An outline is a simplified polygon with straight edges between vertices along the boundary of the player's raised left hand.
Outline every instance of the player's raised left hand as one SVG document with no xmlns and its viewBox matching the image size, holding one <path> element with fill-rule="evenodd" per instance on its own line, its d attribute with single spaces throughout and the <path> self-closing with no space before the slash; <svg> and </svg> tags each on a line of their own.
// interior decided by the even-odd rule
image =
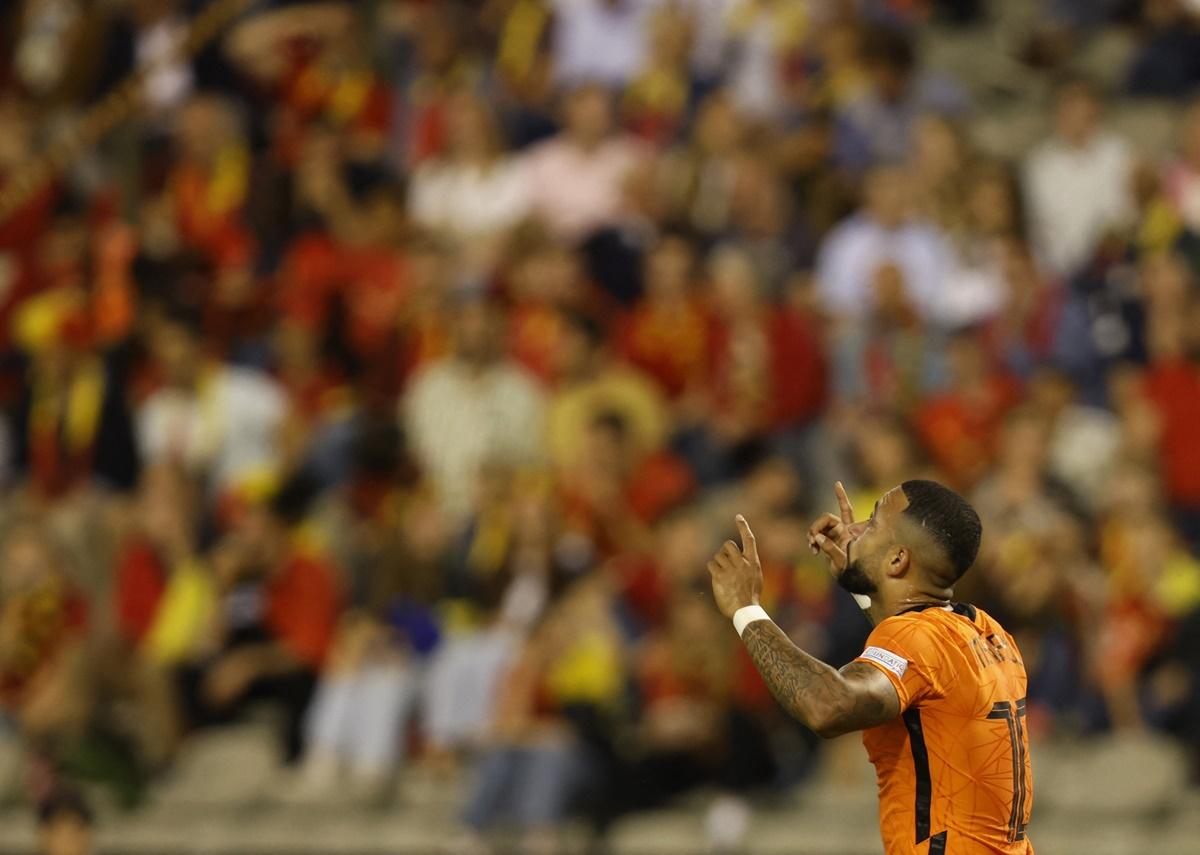
<svg viewBox="0 0 1200 855">
<path fill-rule="evenodd" d="M 809 547 L 814 555 L 823 555 L 828 559 L 831 571 L 836 575 L 846 568 L 849 545 L 866 528 L 866 522 L 856 522 L 850 500 L 841 481 L 835 483 L 835 488 L 839 509 L 838 516 L 827 512 L 815 520 L 810 528 L 808 538 Z"/>
<path fill-rule="evenodd" d="M 739 514 L 735 519 L 741 541 L 741 548 L 731 540 L 726 541 L 706 566 L 711 576 L 714 596 L 719 610 L 730 619 L 736 611 L 745 606 L 758 605 L 763 583 L 762 570 L 756 547 L 754 535 L 744 517 Z"/>
</svg>

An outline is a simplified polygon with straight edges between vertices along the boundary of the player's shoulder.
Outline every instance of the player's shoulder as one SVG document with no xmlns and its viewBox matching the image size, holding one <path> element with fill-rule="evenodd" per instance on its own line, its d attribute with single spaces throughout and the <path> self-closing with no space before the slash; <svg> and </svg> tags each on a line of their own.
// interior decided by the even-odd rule
<svg viewBox="0 0 1200 855">
<path fill-rule="evenodd" d="M 961 646 L 963 634 L 976 635 L 982 628 L 983 632 L 1002 630 L 997 622 L 981 610 L 969 604 L 954 603 L 948 608 L 934 605 L 909 609 L 887 618 L 878 624 L 872 634 L 872 638 L 885 638 L 893 642 L 926 646 Z"/>
<path fill-rule="evenodd" d="M 975 616 L 973 619 L 976 624 L 989 632 L 995 632 L 1008 634 L 1002 624 L 994 617 L 984 610 L 978 607 L 972 606 Z"/>
<path fill-rule="evenodd" d="M 907 648 L 935 645 L 944 640 L 945 629 L 941 624 L 936 609 L 913 609 L 886 618 L 877 625 L 869 636 L 872 641 L 885 641 L 889 643 L 902 645 Z"/>
</svg>

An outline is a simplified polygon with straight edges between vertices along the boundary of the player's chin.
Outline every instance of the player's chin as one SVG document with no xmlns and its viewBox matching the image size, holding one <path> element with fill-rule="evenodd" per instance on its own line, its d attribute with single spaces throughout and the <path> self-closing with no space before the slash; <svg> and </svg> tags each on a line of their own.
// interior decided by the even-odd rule
<svg viewBox="0 0 1200 855">
<path fill-rule="evenodd" d="M 869 596 L 877 593 L 877 587 L 858 562 L 852 562 L 836 574 L 835 579 L 838 585 L 851 594 Z"/>
</svg>

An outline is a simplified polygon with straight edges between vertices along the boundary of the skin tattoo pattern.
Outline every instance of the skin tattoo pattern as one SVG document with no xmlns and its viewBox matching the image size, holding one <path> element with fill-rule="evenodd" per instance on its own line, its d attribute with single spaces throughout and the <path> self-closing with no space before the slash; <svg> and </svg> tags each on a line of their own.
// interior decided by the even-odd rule
<svg viewBox="0 0 1200 855">
<path fill-rule="evenodd" d="M 809 655 L 796 647 L 779 627 L 769 620 L 759 620 L 748 625 L 743 634 L 743 641 L 757 668 L 775 698 L 788 713 L 822 736 L 831 736 L 877 725 L 899 716 L 899 702 L 887 679 L 873 666 L 860 662 L 850 663 L 839 671 Z M 880 685 L 881 691 L 869 690 Z"/>
</svg>

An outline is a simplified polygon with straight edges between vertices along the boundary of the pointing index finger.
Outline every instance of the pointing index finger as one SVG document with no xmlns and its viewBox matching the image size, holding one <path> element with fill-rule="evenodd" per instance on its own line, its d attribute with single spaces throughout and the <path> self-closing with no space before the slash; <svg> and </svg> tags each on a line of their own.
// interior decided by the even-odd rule
<svg viewBox="0 0 1200 855">
<path fill-rule="evenodd" d="M 848 526 L 853 525 L 854 521 L 854 516 L 851 504 L 842 482 L 839 481 L 835 483 L 835 492 L 837 496 L 841 519 L 844 524 Z"/>
<path fill-rule="evenodd" d="M 755 537 L 749 525 L 744 516 L 739 514 L 734 518 L 739 532 L 742 545 L 742 554 L 757 561 L 757 554 Z"/>
</svg>

